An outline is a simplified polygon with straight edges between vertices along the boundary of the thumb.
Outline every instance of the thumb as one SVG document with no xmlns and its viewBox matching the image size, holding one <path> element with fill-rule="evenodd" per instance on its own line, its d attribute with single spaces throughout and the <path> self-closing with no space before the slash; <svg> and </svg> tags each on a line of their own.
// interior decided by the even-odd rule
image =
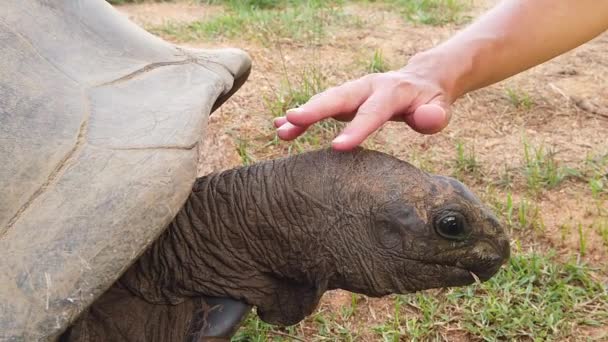
<svg viewBox="0 0 608 342">
<path fill-rule="evenodd" d="M 450 119 L 449 107 L 441 98 L 436 98 L 426 104 L 423 104 L 417 107 L 412 114 L 407 115 L 404 119 L 409 126 L 416 131 L 423 134 L 432 134 L 437 133 L 444 129 L 448 124 Z"/>
</svg>

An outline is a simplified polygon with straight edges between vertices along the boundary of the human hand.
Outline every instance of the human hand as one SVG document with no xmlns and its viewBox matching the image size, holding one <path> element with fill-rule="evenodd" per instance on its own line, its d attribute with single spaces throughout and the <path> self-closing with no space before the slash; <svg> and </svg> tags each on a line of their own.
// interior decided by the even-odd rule
<svg viewBox="0 0 608 342">
<path fill-rule="evenodd" d="M 327 118 L 332 118 L 342 121 L 351 121 L 331 144 L 335 150 L 351 150 L 360 144 L 370 135 L 388 121 L 403 121 L 416 131 L 425 134 L 432 134 L 441 131 L 449 122 L 449 99 L 447 93 L 433 77 L 428 77 L 407 68 L 401 70 L 367 75 L 361 78 L 327 90 L 313 97 L 299 108 L 288 110 L 286 116 L 278 117 L 274 121 L 278 136 L 284 140 L 292 140 L 304 133 L 309 126 Z"/>
<path fill-rule="evenodd" d="M 328 117 L 350 122 L 332 144 L 335 150 L 350 150 L 362 142 L 372 133 L 389 120 L 404 121 L 417 132 L 431 134 L 442 130 L 449 122 L 449 105 L 460 96 L 466 93 L 495 83 L 551 59 L 592 39 L 608 29 L 608 2 L 588 0 L 555 2 L 550 0 L 524 1 L 501 1 L 500 3 L 466 28 L 440 45 L 412 56 L 406 67 L 398 71 L 369 75 L 328 90 L 315 96 L 299 108 L 287 112 L 286 116 L 275 119 L 274 124 L 281 139 L 292 140 L 302 134 L 311 125 Z"/>
</svg>

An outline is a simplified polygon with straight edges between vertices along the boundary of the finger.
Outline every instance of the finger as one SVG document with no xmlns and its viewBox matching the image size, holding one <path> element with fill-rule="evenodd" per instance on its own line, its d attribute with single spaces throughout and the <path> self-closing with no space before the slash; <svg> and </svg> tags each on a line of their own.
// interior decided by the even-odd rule
<svg viewBox="0 0 608 342">
<path fill-rule="evenodd" d="M 356 115 L 343 131 L 332 143 L 332 147 L 337 150 L 344 151 L 351 150 L 360 144 L 372 133 L 388 121 L 396 110 L 395 105 L 394 96 L 388 93 L 374 93 L 367 101 L 360 106 Z"/>
<path fill-rule="evenodd" d="M 415 109 L 413 113 L 405 117 L 406 123 L 416 131 L 423 134 L 433 134 L 441 131 L 448 125 L 450 117 L 447 105 L 439 100 L 437 100 L 430 103 L 421 105 Z"/>
<path fill-rule="evenodd" d="M 304 127 L 296 126 L 288 122 L 287 122 L 281 126 L 277 129 L 277 135 L 283 140 L 293 140 L 299 136 L 304 132 L 306 131 L 307 127 L 307 126 Z"/>
<path fill-rule="evenodd" d="M 280 116 L 282 117 L 278 117 L 273 120 L 273 124 L 275 128 L 279 128 L 280 127 L 287 122 L 287 120 L 285 116 Z"/>
<path fill-rule="evenodd" d="M 288 111 L 286 116 L 288 121 L 293 124 L 299 126 L 308 126 L 327 118 L 356 112 L 360 105 L 370 96 L 372 91 L 369 78 L 364 78 L 349 82 L 337 87 L 331 88 L 320 94 L 312 98 L 306 103 L 299 107 Z"/>
</svg>

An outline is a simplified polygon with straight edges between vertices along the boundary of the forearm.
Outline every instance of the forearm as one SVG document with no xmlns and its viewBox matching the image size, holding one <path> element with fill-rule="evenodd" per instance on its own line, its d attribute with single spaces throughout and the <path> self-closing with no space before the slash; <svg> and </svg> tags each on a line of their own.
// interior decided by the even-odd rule
<svg viewBox="0 0 608 342">
<path fill-rule="evenodd" d="M 588 41 L 608 29 L 608 1 L 586 0 L 574 1 L 558 0 L 504 0 L 468 27 L 445 42 L 434 48 L 414 56 L 406 68 L 411 70 L 418 69 L 417 73 L 423 73 L 439 82 L 449 95 L 450 102 L 470 91 L 495 83 L 555 57 Z"/>
</svg>

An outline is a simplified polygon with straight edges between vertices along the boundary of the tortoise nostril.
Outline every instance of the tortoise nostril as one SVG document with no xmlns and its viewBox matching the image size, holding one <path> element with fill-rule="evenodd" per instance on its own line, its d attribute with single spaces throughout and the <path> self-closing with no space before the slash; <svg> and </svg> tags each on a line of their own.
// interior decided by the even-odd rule
<svg viewBox="0 0 608 342">
<path fill-rule="evenodd" d="M 482 241 L 473 249 L 473 253 L 481 260 L 492 260 L 496 259 L 497 261 L 502 258 L 499 248 L 495 248 L 491 242 Z"/>
<path fill-rule="evenodd" d="M 492 242 L 488 241 L 481 242 L 479 247 L 480 249 L 478 255 L 483 258 L 487 260 L 491 260 L 497 262 L 503 263 L 510 258 L 510 244 L 509 240 L 505 238 L 506 239 L 500 239 Z"/>
</svg>

